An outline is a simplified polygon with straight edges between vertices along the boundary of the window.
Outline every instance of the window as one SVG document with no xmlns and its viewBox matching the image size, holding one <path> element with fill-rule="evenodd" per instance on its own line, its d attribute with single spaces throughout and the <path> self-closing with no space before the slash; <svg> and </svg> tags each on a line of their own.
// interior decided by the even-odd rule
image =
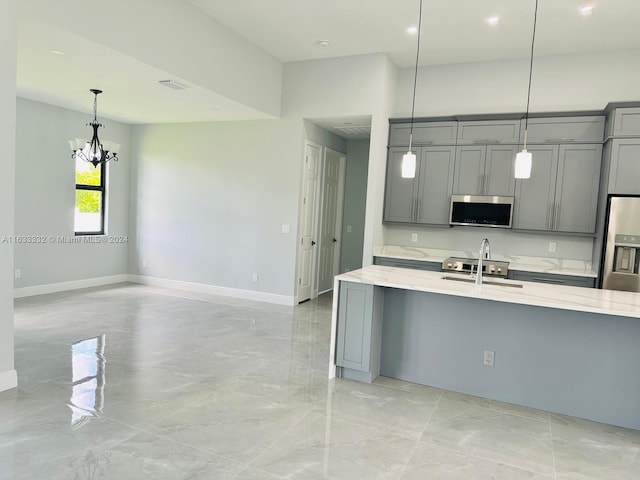
<svg viewBox="0 0 640 480">
<path fill-rule="evenodd" d="M 76 235 L 103 235 L 105 232 L 105 220 L 104 216 L 106 201 L 106 168 L 105 163 L 95 167 L 91 164 L 76 157 L 76 166 L 75 170 L 76 182 L 75 214 L 74 223 L 74 230 Z"/>
</svg>

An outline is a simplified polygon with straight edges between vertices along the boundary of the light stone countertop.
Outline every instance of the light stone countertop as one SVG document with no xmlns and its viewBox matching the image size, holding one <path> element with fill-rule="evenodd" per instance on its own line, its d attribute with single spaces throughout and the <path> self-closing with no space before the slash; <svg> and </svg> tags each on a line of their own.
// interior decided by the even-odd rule
<svg viewBox="0 0 640 480">
<path fill-rule="evenodd" d="M 509 269 L 519 271 L 597 278 L 597 274 L 593 272 L 591 262 L 577 260 L 554 258 L 531 257 L 516 255 L 503 255 L 492 252 L 491 259 L 509 262 Z M 478 258 L 478 251 L 460 251 L 413 247 L 408 247 L 389 245 L 374 247 L 374 256 L 381 257 L 436 262 L 441 262 L 447 257 Z"/>
<path fill-rule="evenodd" d="M 465 297 L 575 311 L 640 318 L 640 293 L 606 290 L 578 287 L 553 285 L 531 282 L 518 282 L 499 279 L 503 283 L 512 283 L 523 284 L 522 288 L 484 284 L 480 286 L 470 283 L 442 279 L 443 273 L 374 265 L 336 276 L 335 281 L 345 281 L 369 284 L 379 286 Z"/>
</svg>

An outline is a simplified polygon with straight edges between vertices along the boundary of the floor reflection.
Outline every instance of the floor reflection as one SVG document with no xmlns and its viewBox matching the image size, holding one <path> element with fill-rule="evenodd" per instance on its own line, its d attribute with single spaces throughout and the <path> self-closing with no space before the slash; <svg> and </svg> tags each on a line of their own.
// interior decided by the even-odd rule
<svg viewBox="0 0 640 480">
<path fill-rule="evenodd" d="M 106 361 L 104 355 L 106 339 L 105 334 L 76 342 L 72 346 L 72 394 L 68 405 L 72 411 L 71 428 L 79 428 L 87 421 L 102 414 L 104 403 L 105 369 Z"/>
</svg>

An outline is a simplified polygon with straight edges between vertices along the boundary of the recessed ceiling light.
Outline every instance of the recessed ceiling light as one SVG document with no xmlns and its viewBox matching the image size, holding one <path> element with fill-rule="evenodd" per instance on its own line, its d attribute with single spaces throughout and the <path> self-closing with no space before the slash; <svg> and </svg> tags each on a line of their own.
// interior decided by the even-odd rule
<svg viewBox="0 0 640 480">
<path fill-rule="evenodd" d="M 589 14 L 593 12 L 594 11 L 594 7 L 590 5 L 584 5 L 580 7 L 580 12 L 584 14 Z"/>
<path fill-rule="evenodd" d="M 409 26 L 406 31 L 407 33 L 412 35 L 417 34 L 418 30 L 419 29 L 415 26 Z"/>
<path fill-rule="evenodd" d="M 322 40 L 318 41 L 318 43 L 319 45 L 324 47 L 328 46 L 330 42 L 326 40 Z"/>
<path fill-rule="evenodd" d="M 486 19 L 487 23 L 489 23 L 491 25 L 496 25 L 499 23 L 500 17 L 498 16 L 493 16 Z"/>
<path fill-rule="evenodd" d="M 65 55 L 65 53 L 63 51 L 55 49 L 51 49 L 53 50 L 49 50 L 49 53 L 56 55 Z"/>
</svg>

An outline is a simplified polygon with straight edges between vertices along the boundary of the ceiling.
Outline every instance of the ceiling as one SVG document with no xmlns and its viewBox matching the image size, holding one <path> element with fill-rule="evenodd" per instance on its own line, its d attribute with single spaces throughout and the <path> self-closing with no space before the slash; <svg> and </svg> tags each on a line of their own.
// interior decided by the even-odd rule
<svg viewBox="0 0 640 480">
<path fill-rule="evenodd" d="M 102 88 L 105 92 L 99 99 L 99 115 L 129 123 L 162 123 L 271 118 L 266 115 L 178 77 L 47 23 L 45 19 L 21 18 L 19 32 L 17 95 L 76 110 L 91 112 L 92 98 L 88 88 Z M 232 0 L 166 0 L 194 6 L 282 62 L 384 52 L 400 68 L 414 66 L 416 51 L 416 36 L 406 33 L 407 27 L 417 24 L 419 0 Z M 420 65 L 431 65 L 521 58 L 529 56 L 535 0 L 424 0 Z M 636 32 L 640 19 L 640 0 L 540 0 L 535 51 L 537 56 L 588 53 L 640 49 L 640 35 Z M 157 84 L 159 79 L 171 79 L 190 86 L 186 91 L 172 90 Z M 344 119 L 320 119 L 317 123 L 329 128 L 344 126 Z M 580 14 L 579 7 L 588 2 L 596 8 L 590 15 Z M 485 20 L 491 16 L 501 16 L 498 24 L 492 26 Z M 64 56 L 50 53 L 52 48 L 64 51 Z M 189 32 L 188 25 L 174 27 Z M 327 46 L 319 45 L 321 39 L 330 42 Z M 335 131 L 345 137 L 350 133 Z"/>
</svg>

